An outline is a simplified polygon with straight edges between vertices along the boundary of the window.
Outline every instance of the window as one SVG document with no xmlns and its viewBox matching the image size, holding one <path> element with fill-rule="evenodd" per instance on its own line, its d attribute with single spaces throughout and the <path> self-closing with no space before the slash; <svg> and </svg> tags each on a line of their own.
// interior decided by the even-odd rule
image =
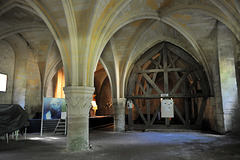
<svg viewBox="0 0 240 160">
<path fill-rule="evenodd" d="M 6 92 L 7 88 L 7 74 L 0 73 L 0 92 Z"/>
</svg>

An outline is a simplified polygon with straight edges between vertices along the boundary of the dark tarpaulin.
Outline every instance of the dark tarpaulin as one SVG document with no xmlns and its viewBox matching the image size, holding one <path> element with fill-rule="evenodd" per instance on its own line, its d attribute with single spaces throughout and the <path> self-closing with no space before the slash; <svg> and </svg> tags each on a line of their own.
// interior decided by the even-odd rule
<svg viewBox="0 0 240 160">
<path fill-rule="evenodd" d="M 4 135 L 4 134 L 12 132 L 20 129 L 27 126 L 28 124 L 28 117 L 29 119 L 27 112 L 24 110 L 23 110 L 21 106 L 16 104 L 0 104 L 0 135 Z"/>
</svg>

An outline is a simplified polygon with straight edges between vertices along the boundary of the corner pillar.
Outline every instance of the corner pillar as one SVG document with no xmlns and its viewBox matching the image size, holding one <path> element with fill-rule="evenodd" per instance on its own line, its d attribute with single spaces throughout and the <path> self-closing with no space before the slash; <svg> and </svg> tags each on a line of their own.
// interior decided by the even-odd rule
<svg viewBox="0 0 240 160">
<path fill-rule="evenodd" d="M 64 88 L 65 97 L 67 105 L 68 126 L 67 137 L 67 150 L 74 151 L 78 151 L 86 149 L 89 147 L 89 111 L 91 106 L 92 96 L 95 89 L 94 87 L 78 86 L 70 86 Z"/>
<path fill-rule="evenodd" d="M 114 112 L 114 131 L 119 132 L 125 131 L 125 107 L 126 99 L 124 98 L 113 98 L 113 102 Z"/>
</svg>

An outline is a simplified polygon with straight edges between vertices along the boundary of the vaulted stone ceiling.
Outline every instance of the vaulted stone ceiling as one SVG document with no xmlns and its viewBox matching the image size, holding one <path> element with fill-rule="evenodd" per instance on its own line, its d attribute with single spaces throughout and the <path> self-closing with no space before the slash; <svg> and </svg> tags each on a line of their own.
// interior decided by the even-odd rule
<svg viewBox="0 0 240 160">
<path fill-rule="evenodd" d="M 120 88 L 115 88 L 116 94 L 123 96 L 124 92 L 124 84 L 130 69 L 134 63 L 144 52 L 155 44 L 164 41 L 169 41 L 187 50 L 206 70 L 210 80 L 210 76 L 212 71 L 211 64 L 214 51 L 209 46 L 215 42 L 212 39 L 211 35 L 218 22 L 222 23 L 228 27 L 238 40 L 240 39 L 240 2 L 237 0 L 136 0 L 122 0 L 118 1 L 110 0 L 101 0 L 97 1 L 87 0 L 74 0 L 70 1 L 52 0 L 7 0 L 0 0 L 0 38 L 7 40 L 9 36 L 17 35 L 21 37 L 28 45 L 33 52 L 34 57 L 38 64 L 43 78 L 44 77 L 48 54 L 50 54 L 51 46 L 57 44 L 59 50 L 66 70 L 66 82 L 69 84 L 91 85 L 92 76 L 97 66 L 100 56 L 103 64 L 109 75 L 113 86 L 118 82 L 122 83 Z"/>
</svg>

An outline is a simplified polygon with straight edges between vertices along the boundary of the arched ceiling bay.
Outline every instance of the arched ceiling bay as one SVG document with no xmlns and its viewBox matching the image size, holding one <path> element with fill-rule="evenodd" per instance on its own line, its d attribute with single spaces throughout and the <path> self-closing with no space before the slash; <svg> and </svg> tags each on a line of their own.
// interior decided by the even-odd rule
<svg viewBox="0 0 240 160">
<path fill-rule="evenodd" d="M 38 65 L 41 75 L 42 81 L 44 78 L 45 68 L 48 55 L 51 49 L 54 40 L 52 35 L 42 19 L 38 15 L 31 7 L 26 1 L 12 0 L 7 1 L 3 0 L 0 0 L 0 38 L 9 41 L 14 41 L 14 38 L 7 38 L 13 36 L 17 36 L 21 38 L 27 45 L 29 50 L 33 56 L 35 61 Z M 54 53 L 59 55 L 59 52 Z M 13 44 L 15 42 L 9 42 Z"/>
</svg>

